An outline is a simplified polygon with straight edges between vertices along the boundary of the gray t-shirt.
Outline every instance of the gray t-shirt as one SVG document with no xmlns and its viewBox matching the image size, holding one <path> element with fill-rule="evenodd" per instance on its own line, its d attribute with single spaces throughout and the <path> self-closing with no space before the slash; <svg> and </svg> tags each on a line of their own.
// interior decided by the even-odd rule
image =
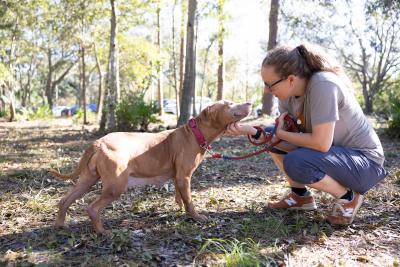
<svg viewBox="0 0 400 267">
<path fill-rule="evenodd" d="M 279 101 L 279 109 L 281 113 L 287 111 L 294 116 L 301 119 L 303 121 L 302 125 L 305 126 L 305 132 L 312 133 L 312 126 L 328 122 L 335 122 L 333 145 L 347 147 L 363 152 L 363 154 L 380 165 L 383 165 L 384 159 L 383 149 L 380 141 L 376 133 L 367 120 L 360 106 L 351 91 L 341 80 L 336 74 L 329 72 L 318 72 L 313 75 L 308 83 L 305 95 L 300 97 L 291 97 L 284 101 Z M 300 114 L 304 114 L 302 118 Z"/>
</svg>

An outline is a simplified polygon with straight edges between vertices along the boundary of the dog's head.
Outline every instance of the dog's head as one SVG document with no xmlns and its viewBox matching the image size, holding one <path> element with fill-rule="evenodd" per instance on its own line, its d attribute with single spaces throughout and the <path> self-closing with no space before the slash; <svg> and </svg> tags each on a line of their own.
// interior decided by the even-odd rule
<svg viewBox="0 0 400 267">
<path fill-rule="evenodd" d="M 203 110 L 199 116 L 202 122 L 204 122 L 217 129 L 226 129 L 227 125 L 231 123 L 236 122 L 244 118 L 250 114 L 252 105 L 249 103 L 238 104 L 225 100 L 221 100 L 209 106 Z"/>
</svg>

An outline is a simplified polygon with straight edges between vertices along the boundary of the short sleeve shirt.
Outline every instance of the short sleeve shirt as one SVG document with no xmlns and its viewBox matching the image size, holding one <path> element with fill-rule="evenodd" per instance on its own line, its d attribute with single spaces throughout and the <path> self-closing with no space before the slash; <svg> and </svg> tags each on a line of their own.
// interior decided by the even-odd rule
<svg viewBox="0 0 400 267">
<path fill-rule="evenodd" d="M 351 91 L 341 80 L 336 74 L 329 72 L 318 72 L 313 75 L 308 82 L 305 95 L 300 97 L 289 97 L 287 100 L 279 101 L 279 109 L 281 113 L 287 111 L 293 116 L 302 120 L 305 132 L 312 133 L 312 127 L 319 124 L 330 122 L 335 122 L 333 145 L 347 147 L 360 151 L 372 160 L 383 166 L 384 158 L 383 148 L 380 141 L 375 131 L 369 123 L 362 110 Z"/>
</svg>

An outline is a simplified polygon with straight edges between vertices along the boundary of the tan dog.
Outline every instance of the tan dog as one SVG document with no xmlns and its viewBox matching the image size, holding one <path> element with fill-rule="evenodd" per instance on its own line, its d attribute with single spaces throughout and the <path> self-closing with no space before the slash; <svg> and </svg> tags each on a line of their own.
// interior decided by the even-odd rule
<svg viewBox="0 0 400 267">
<path fill-rule="evenodd" d="M 84 194 L 101 178 L 102 184 L 102 192 L 99 198 L 88 206 L 87 211 L 96 231 L 101 233 L 105 231 L 99 215 L 102 209 L 120 196 L 129 187 L 151 184 L 159 185 L 172 178 L 175 185 L 175 200 L 180 207 L 184 206 L 187 213 L 194 219 L 198 221 L 205 221 L 207 217 L 196 212 L 191 197 L 191 176 L 203 159 L 206 149 L 199 145 L 199 133 L 203 135 L 206 146 L 223 134 L 228 124 L 238 121 L 247 116 L 251 109 L 251 104 L 247 103 L 238 105 L 225 101 L 219 101 L 204 110 L 191 122 L 197 124 L 197 130 L 187 124 L 175 130 L 171 130 L 158 133 L 137 133 L 119 132 L 111 133 L 95 141 L 84 153 L 80 160 L 79 165 L 73 173 L 64 175 L 54 170 L 49 171 L 54 175 L 63 179 L 73 179 L 79 176 L 77 182 L 59 202 L 59 211 L 56 221 L 56 226 L 63 226 L 67 210 L 72 203 Z"/>
</svg>

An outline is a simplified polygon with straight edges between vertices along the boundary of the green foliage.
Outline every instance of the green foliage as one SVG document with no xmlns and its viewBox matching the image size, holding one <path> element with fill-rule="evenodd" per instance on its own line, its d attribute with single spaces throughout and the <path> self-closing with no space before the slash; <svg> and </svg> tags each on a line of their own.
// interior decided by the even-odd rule
<svg viewBox="0 0 400 267">
<path fill-rule="evenodd" d="M 387 132 L 391 137 L 400 138 L 400 97 L 392 97 L 394 98 L 390 98 L 390 117 L 388 121 L 388 125 Z"/>
<path fill-rule="evenodd" d="M 116 113 L 117 115 L 117 126 L 119 130 L 124 131 L 135 130 L 148 131 L 148 127 L 150 123 L 154 123 L 159 121 L 156 117 L 156 113 L 160 111 L 155 102 L 150 103 L 146 103 L 141 95 L 137 94 L 131 94 L 124 97 L 122 101 L 118 104 Z"/>
<path fill-rule="evenodd" d="M 21 119 L 25 118 L 29 120 L 30 120 L 49 119 L 53 117 L 51 110 L 48 105 L 43 105 L 45 106 L 41 106 L 36 110 L 26 110 L 22 111 L 22 116 L 20 117 Z"/>
<path fill-rule="evenodd" d="M 73 117 L 73 122 L 75 123 L 79 123 L 83 121 L 84 113 L 82 108 L 78 108 L 76 113 Z M 86 114 L 87 116 L 87 120 L 90 122 L 95 122 L 97 120 L 96 115 L 97 114 L 93 112 L 88 109 Z"/>
<path fill-rule="evenodd" d="M 260 245 L 256 243 L 251 239 L 246 239 L 243 243 L 235 239 L 232 241 L 227 241 L 220 239 L 208 239 L 205 244 L 201 247 L 198 256 L 207 251 L 210 252 L 216 256 L 220 256 L 224 261 L 224 266 L 245 266 L 269 266 L 273 264 L 274 260 L 267 258 L 261 254 L 260 249 Z"/>
<path fill-rule="evenodd" d="M 159 55 L 157 47 L 152 44 L 144 38 L 135 37 L 131 38 L 124 36 L 119 36 L 118 40 L 120 49 L 120 72 L 121 80 L 127 82 L 122 84 L 126 87 L 134 88 L 136 92 L 143 92 L 148 89 L 152 79 L 152 74 L 154 70 L 160 67 L 164 63 L 165 59 L 163 55 Z"/>
<path fill-rule="evenodd" d="M 7 116 L 7 112 L 5 111 L 0 111 L 0 119 L 2 117 L 6 117 Z"/>
<path fill-rule="evenodd" d="M 10 72 L 6 66 L 2 63 L 0 61 L 0 85 L 4 82 L 12 79 L 12 76 Z"/>
<path fill-rule="evenodd" d="M 393 175 L 395 179 L 395 183 L 398 185 L 400 185 L 400 169 L 395 170 L 393 171 Z"/>
</svg>

